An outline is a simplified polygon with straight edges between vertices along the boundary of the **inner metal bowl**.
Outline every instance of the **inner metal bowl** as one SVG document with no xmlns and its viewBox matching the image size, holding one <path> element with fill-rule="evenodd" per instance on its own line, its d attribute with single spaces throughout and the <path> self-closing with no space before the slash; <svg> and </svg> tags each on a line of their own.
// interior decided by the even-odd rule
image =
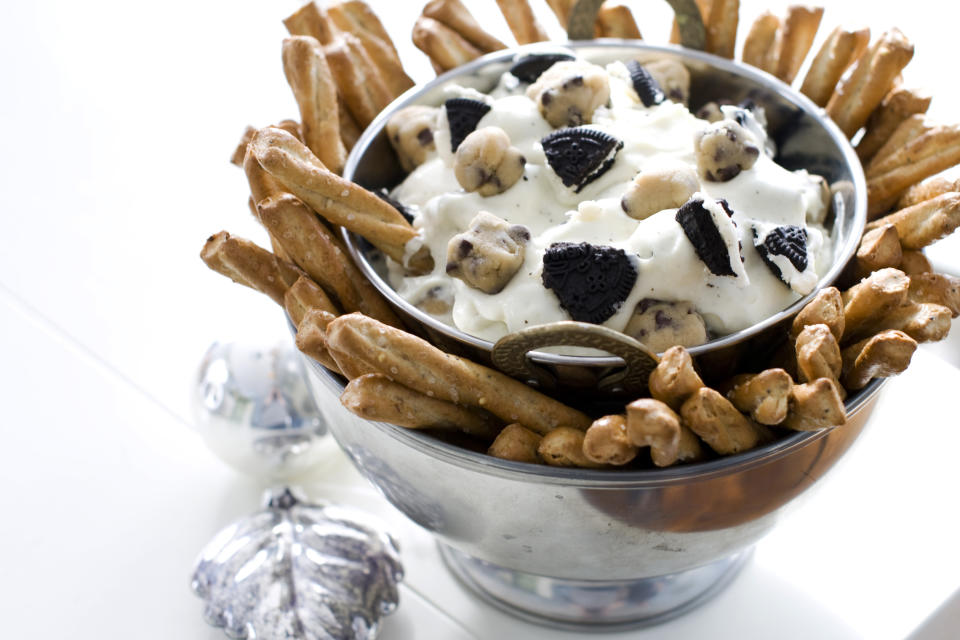
<svg viewBox="0 0 960 640">
<path fill-rule="evenodd" d="M 774 77 L 748 66 L 709 54 L 677 47 L 654 46 L 625 40 L 602 40 L 569 42 L 561 46 L 573 49 L 581 56 L 599 65 L 636 58 L 642 61 L 666 58 L 682 61 L 691 74 L 690 106 L 693 110 L 711 100 L 753 101 L 765 109 L 770 137 L 777 143 L 777 162 L 788 169 L 804 169 L 825 177 L 831 186 L 832 234 L 835 250 L 834 263 L 813 292 L 783 310 L 750 327 L 688 349 L 708 378 L 719 378 L 743 366 L 743 358 L 768 353 L 782 337 L 780 330 L 819 290 L 835 282 L 856 250 L 866 221 L 866 184 L 860 162 L 845 136 L 818 106 Z M 393 188 L 405 177 L 385 132 L 385 124 L 396 111 L 414 104 L 437 106 L 444 102 L 444 87 L 453 82 L 487 92 L 510 67 L 519 49 L 492 53 L 445 74 L 419 88 L 411 89 L 383 111 L 364 133 L 348 157 L 343 176 L 370 189 Z M 443 349 L 489 364 L 493 343 L 467 334 L 430 315 L 401 298 L 387 282 L 385 264 L 380 253 L 349 232 L 343 232 L 347 247 L 362 271 L 410 325 Z M 598 376 L 595 371 L 624 366 L 622 359 L 611 356 L 566 356 L 533 350 L 528 355 L 533 361 L 550 366 L 568 387 L 591 389 Z"/>
</svg>

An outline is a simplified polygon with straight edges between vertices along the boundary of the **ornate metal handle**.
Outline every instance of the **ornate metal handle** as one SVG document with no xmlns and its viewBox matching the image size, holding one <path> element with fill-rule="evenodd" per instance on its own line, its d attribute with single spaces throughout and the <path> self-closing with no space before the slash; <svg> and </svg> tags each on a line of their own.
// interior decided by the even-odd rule
<svg viewBox="0 0 960 640">
<path fill-rule="evenodd" d="M 701 13 L 694 0 L 666 0 L 674 10 L 682 45 L 688 48 L 699 50 L 703 50 L 705 46 L 705 28 Z M 603 0 L 579 0 L 572 9 L 569 16 L 567 28 L 567 32 L 569 40 L 585 40 L 594 38 L 594 27 L 598 11 Z"/>
<path fill-rule="evenodd" d="M 621 388 L 625 392 L 641 394 L 646 392 L 649 376 L 658 363 L 658 357 L 641 343 L 620 332 L 601 326 L 582 322 L 562 321 L 514 332 L 503 337 L 494 345 L 491 356 L 494 365 L 506 374 L 522 379 L 536 381 L 541 388 L 549 390 L 557 386 L 557 377 L 545 368 L 531 362 L 528 352 L 550 346 L 573 346 L 600 349 L 623 359 L 626 365 L 625 369 L 605 376 L 598 381 L 597 389 L 602 392 L 612 392 Z"/>
</svg>

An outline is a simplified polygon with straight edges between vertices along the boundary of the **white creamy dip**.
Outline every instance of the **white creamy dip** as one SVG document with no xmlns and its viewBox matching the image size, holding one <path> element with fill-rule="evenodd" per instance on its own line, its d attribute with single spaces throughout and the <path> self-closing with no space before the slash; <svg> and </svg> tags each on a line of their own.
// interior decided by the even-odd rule
<svg viewBox="0 0 960 640">
<path fill-rule="evenodd" d="M 503 193 L 487 197 L 463 191 L 454 175 L 449 127 L 441 109 L 434 135 L 437 149 L 392 192 L 392 196 L 411 209 L 422 242 L 429 247 L 436 265 L 432 274 L 414 277 L 404 275 L 398 265 L 391 265 L 391 283 L 403 299 L 420 304 L 432 289 L 453 300 L 451 313 L 443 318 L 468 334 L 490 340 L 530 326 L 570 319 L 554 292 L 542 283 L 543 253 L 557 242 L 584 242 L 615 247 L 636 258 L 637 278 L 628 298 L 603 325 L 622 331 L 639 301 L 646 298 L 690 302 L 703 317 L 709 332 L 718 337 L 750 326 L 792 304 L 815 285 L 832 263 L 832 244 L 822 225 L 825 214 L 819 178 L 804 171 L 787 171 L 762 152 L 754 165 L 727 182 L 700 181 L 700 195 L 726 200 L 733 212 L 729 233 L 735 233 L 742 244 L 743 265 L 734 265 L 739 277 L 712 275 L 675 218 L 677 209 L 665 209 L 639 221 L 626 215 L 620 199 L 637 173 L 677 162 L 697 169 L 693 138 L 710 124 L 695 117 L 684 105 L 668 101 L 646 108 L 638 99 L 623 63 L 607 65 L 610 81 L 610 105 L 596 109 L 589 127 L 609 133 L 624 143 L 610 169 L 577 193 L 564 185 L 547 162 L 540 140 L 554 130 L 509 73 L 489 96 L 461 87 L 451 87 L 449 96 L 479 99 L 492 106 L 476 127 L 496 126 L 504 130 L 526 159 L 523 178 Z M 531 230 L 523 266 L 502 290 L 491 296 L 445 273 L 447 246 L 453 236 L 464 231 L 480 210 Z M 813 265 L 789 287 L 772 273 L 754 246 L 753 227 L 766 231 L 782 224 L 805 228 Z M 746 128 L 756 136 L 766 135 L 752 118 Z"/>
</svg>

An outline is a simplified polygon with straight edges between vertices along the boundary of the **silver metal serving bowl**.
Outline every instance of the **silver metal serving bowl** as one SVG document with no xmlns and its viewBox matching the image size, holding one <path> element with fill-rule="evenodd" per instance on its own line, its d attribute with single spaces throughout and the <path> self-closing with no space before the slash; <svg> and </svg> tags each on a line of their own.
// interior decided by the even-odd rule
<svg viewBox="0 0 960 640">
<path fill-rule="evenodd" d="M 866 187 L 862 168 L 846 137 L 817 105 L 772 76 L 743 64 L 681 47 L 655 46 L 624 40 L 573 41 L 559 46 L 570 48 L 586 59 L 602 64 L 616 60 L 669 58 L 682 62 L 691 73 L 690 105 L 693 110 L 711 100 L 745 101 L 749 99 L 765 109 L 770 137 L 777 143 L 777 162 L 788 169 L 804 168 L 827 179 L 831 187 L 832 235 L 835 249 L 834 264 L 820 280 L 815 290 L 789 307 L 748 328 L 688 349 L 708 378 L 722 378 L 749 365 L 750 358 L 765 359 L 782 336 L 782 328 L 821 288 L 834 284 L 857 249 L 866 219 Z M 486 55 L 404 94 L 378 116 L 351 151 L 344 172 L 345 177 L 371 189 L 392 188 L 405 177 L 385 132 L 386 121 L 398 110 L 413 104 L 440 105 L 444 100 L 444 87 L 453 82 L 488 92 L 509 67 L 520 49 Z M 396 294 L 388 282 L 384 260 L 377 250 L 347 231 L 343 236 L 353 257 L 361 269 L 411 327 L 445 350 L 489 364 L 494 343 L 469 335 L 419 309 Z M 624 360 L 611 356 L 591 357 L 558 355 L 534 350 L 527 354 L 532 361 L 550 370 L 562 392 L 581 390 L 592 393 L 603 386 L 598 384 L 609 371 L 624 367 Z"/>
</svg>

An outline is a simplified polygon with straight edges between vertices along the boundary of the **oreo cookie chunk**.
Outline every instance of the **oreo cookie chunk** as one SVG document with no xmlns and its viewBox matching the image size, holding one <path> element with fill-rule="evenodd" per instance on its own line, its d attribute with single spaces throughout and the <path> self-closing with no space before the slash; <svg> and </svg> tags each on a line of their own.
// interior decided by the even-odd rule
<svg viewBox="0 0 960 640">
<path fill-rule="evenodd" d="M 754 225 L 752 229 L 754 240 L 754 245 L 763 261 L 774 275 L 782 282 L 801 295 L 809 293 L 815 288 L 818 278 L 813 266 L 814 261 L 808 245 L 809 234 L 806 229 L 795 225 L 777 226 Z"/>
<path fill-rule="evenodd" d="M 451 151 L 456 152 L 461 142 L 476 129 L 478 123 L 491 109 L 490 105 L 484 102 L 467 98 L 450 98 L 445 103 L 445 108 L 450 130 Z"/>
<path fill-rule="evenodd" d="M 698 193 L 679 208 L 675 217 L 700 259 L 714 275 L 736 277 L 745 285 L 748 279 L 740 252 L 740 242 L 730 208 L 724 200 L 712 200 Z"/>
<path fill-rule="evenodd" d="M 530 84 L 534 83 L 540 76 L 545 71 L 558 62 L 574 60 L 576 58 L 572 55 L 563 53 L 545 53 L 541 54 L 532 54 L 521 57 L 508 71 L 522 82 Z"/>
<path fill-rule="evenodd" d="M 544 254 L 542 280 L 545 287 L 552 290 L 559 300 L 562 308 L 567 311 L 574 320 L 600 324 L 615 314 L 629 295 L 636 281 L 638 273 L 633 260 L 623 250 L 607 246 L 597 246 L 584 242 L 578 243 L 553 243 Z"/>
<path fill-rule="evenodd" d="M 645 107 L 650 107 L 662 103 L 666 97 L 660 86 L 650 73 L 637 60 L 630 60 L 626 66 L 629 72 L 633 87 Z"/>
<path fill-rule="evenodd" d="M 396 209 L 408 222 L 413 223 L 414 219 L 413 213 L 411 209 L 390 195 L 389 191 L 385 188 L 379 188 L 381 189 L 374 190 L 373 193 Z"/>
<path fill-rule="evenodd" d="M 578 193 L 588 184 L 603 175 L 613 165 L 617 152 L 622 148 L 624 143 L 613 136 L 599 130 L 582 127 L 571 127 L 555 131 L 540 140 L 549 165 L 566 187 L 575 187 L 574 191 Z"/>
</svg>

